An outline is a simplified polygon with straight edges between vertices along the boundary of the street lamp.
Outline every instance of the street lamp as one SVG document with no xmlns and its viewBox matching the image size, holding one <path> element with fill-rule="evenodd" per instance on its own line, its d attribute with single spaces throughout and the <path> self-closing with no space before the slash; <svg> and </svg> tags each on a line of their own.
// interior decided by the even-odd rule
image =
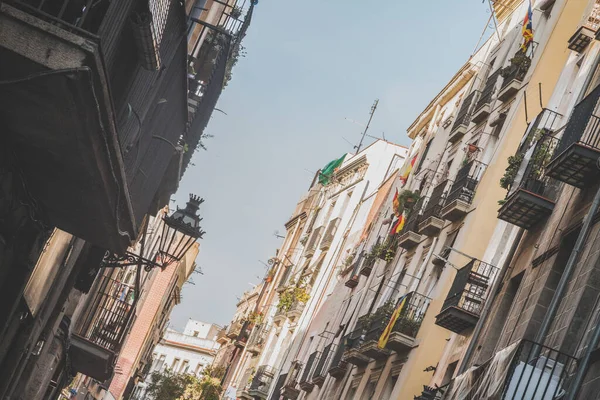
<svg viewBox="0 0 600 400">
<path fill-rule="evenodd" d="M 200 225 L 201 219 L 198 214 L 199 207 L 205 200 L 195 195 L 191 194 L 185 208 L 177 210 L 169 216 L 164 216 L 161 233 L 158 241 L 159 247 L 153 259 L 146 259 L 143 255 L 128 251 L 122 256 L 107 252 L 102 263 L 102 267 L 114 268 L 118 267 L 121 268 L 134 265 L 142 266 L 148 271 L 156 267 L 163 269 L 173 262 L 177 262 L 181 260 L 194 243 L 203 236 L 205 232 L 201 229 Z M 145 224 L 144 233 L 144 238 L 148 228 L 148 224 Z"/>
</svg>

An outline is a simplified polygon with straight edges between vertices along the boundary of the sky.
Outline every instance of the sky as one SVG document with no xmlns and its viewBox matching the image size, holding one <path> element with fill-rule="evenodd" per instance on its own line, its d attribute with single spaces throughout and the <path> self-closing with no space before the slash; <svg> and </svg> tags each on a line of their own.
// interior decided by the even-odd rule
<svg viewBox="0 0 600 400">
<path fill-rule="evenodd" d="M 407 128 L 471 55 L 490 16 L 489 7 L 480 0 L 387 0 L 369 1 L 347 0 L 260 0 L 254 11 L 253 20 L 243 44 L 248 54 L 233 68 L 233 77 L 216 106 L 228 115 L 215 111 L 205 132 L 215 136 L 206 141 L 207 151 L 197 150 L 175 197 L 177 205 L 184 206 L 190 192 L 206 199 L 201 208 L 203 230 L 207 232 L 201 242 L 197 262 L 204 274 L 193 274 L 191 283 L 184 284 L 181 303 L 173 311 L 170 324 L 180 330 L 189 318 L 224 325 L 232 319 L 238 299 L 260 281 L 266 270 L 264 263 L 274 255 L 282 240 L 275 235 L 276 230 L 282 234 L 299 198 L 307 191 L 315 172 L 328 162 L 352 150 L 359 140 L 374 100 L 380 100 L 368 134 L 408 146 Z M 375 140 L 367 137 L 366 145 Z"/>
</svg>

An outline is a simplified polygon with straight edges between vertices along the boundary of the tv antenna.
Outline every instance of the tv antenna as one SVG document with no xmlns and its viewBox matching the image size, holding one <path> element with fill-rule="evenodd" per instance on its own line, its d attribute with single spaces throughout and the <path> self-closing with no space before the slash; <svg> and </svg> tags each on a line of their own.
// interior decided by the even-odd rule
<svg viewBox="0 0 600 400">
<path fill-rule="evenodd" d="M 364 127 L 364 131 L 363 131 L 361 139 L 358 145 L 354 146 L 356 153 L 360 152 L 363 142 L 365 137 L 371 137 L 369 138 L 379 139 L 378 137 L 372 136 L 367 134 L 369 127 L 375 112 L 378 105 L 379 100 L 377 99 L 376 99 L 373 104 L 371 108 L 369 119 L 366 125 L 364 125 L 353 120 L 348 118 L 344 118 L 347 120 L 353 123 Z"/>
</svg>

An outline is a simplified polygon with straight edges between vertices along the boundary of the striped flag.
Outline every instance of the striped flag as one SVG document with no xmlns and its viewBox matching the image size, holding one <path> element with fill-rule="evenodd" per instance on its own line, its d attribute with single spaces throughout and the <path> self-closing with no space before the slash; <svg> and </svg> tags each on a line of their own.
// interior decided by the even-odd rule
<svg viewBox="0 0 600 400">
<path fill-rule="evenodd" d="M 523 52 L 526 52 L 529 45 L 533 40 L 532 16 L 532 11 L 531 2 L 529 2 L 528 11 L 524 19 L 522 29 L 522 35 L 524 40 L 521 48 Z"/>
<path fill-rule="evenodd" d="M 402 185 L 405 185 L 410 174 L 416 162 L 418 155 L 417 153 L 411 160 L 410 163 L 406 164 L 403 168 L 400 178 L 400 180 L 402 183 Z"/>
<path fill-rule="evenodd" d="M 399 317 L 406 302 L 406 294 L 401 299 L 399 304 L 393 313 L 388 324 L 381 335 L 378 342 L 378 347 L 382 349 L 385 348 L 394 326 Z"/>
</svg>

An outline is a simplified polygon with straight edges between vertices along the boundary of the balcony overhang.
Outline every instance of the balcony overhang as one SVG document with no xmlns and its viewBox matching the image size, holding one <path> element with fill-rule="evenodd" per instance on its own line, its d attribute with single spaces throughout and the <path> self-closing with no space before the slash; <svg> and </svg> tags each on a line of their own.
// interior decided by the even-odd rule
<svg viewBox="0 0 600 400">
<path fill-rule="evenodd" d="M 442 229 L 444 225 L 444 220 L 434 216 L 431 216 L 421 223 L 419 225 L 419 232 L 429 237 L 435 236 L 439 235 L 439 234 Z"/>
<path fill-rule="evenodd" d="M 452 144 L 453 144 L 459 141 L 466 133 L 469 125 L 464 123 L 460 125 L 453 128 L 448 138 L 448 141 Z"/>
<path fill-rule="evenodd" d="M 503 102 L 505 102 L 513 97 L 520 89 L 522 84 L 520 80 L 514 78 L 508 82 L 503 85 L 498 94 L 498 99 Z"/>
<path fill-rule="evenodd" d="M 421 235 L 412 231 L 408 231 L 400 236 L 398 239 L 398 246 L 403 248 L 407 250 L 409 250 L 415 247 L 420 243 L 422 239 Z"/>
<path fill-rule="evenodd" d="M 454 306 L 450 306 L 442 310 L 436 317 L 435 324 L 458 334 L 460 334 L 467 330 L 472 328 L 476 325 L 479 318 L 478 316 L 460 308 Z"/>
<path fill-rule="evenodd" d="M 248 352 L 254 356 L 257 356 L 262 350 L 262 346 L 261 346 L 257 344 L 254 344 L 247 346 L 246 349 Z"/>
<path fill-rule="evenodd" d="M 114 353 L 76 334 L 72 334 L 70 338 L 69 357 L 73 371 L 81 373 L 94 379 L 100 382 L 104 382 L 112 377 L 116 358 Z"/>
<path fill-rule="evenodd" d="M 359 348 L 353 348 L 355 349 L 350 349 L 346 351 L 343 357 L 343 361 L 359 367 L 367 365 L 370 361 L 369 357 L 365 356 Z"/>
<path fill-rule="evenodd" d="M 443 207 L 441 214 L 442 218 L 450 221 L 455 222 L 461 219 L 469 212 L 470 208 L 470 204 L 460 199 L 456 199 L 451 202 Z"/>
<path fill-rule="evenodd" d="M 348 365 L 345 361 L 341 361 L 338 365 L 332 366 L 328 369 L 328 374 L 331 376 L 335 379 L 340 379 L 344 377 L 348 369 Z"/>
<path fill-rule="evenodd" d="M 498 213 L 498 218 L 507 222 L 525 229 L 529 229 L 550 215 L 554 208 L 555 203 L 541 196 L 523 189 L 519 187 L 507 200 L 500 209 Z"/>
<path fill-rule="evenodd" d="M 416 347 L 416 339 L 409 336 L 399 332 L 394 331 L 390 335 L 386 347 L 387 348 L 394 351 L 399 354 L 401 354 L 411 350 L 412 348 Z"/>
<path fill-rule="evenodd" d="M 17 161 L 16 166 L 23 174 L 28 189 L 39 206 L 48 223 L 98 246 L 122 254 L 137 235 L 112 108 L 99 47 L 96 42 L 66 31 L 5 4 L 0 4 L 0 58 L 2 62 L 0 69 L 0 121 L 4 134 L 0 145 L 7 146 Z"/>
<path fill-rule="evenodd" d="M 573 143 L 566 149 L 549 163 L 546 169 L 547 175 L 560 181 L 579 188 L 584 188 L 590 183 L 599 178 L 597 166 L 597 161 L 600 157 L 600 150 L 589 147 L 579 143 Z"/>
<path fill-rule="evenodd" d="M 309 393 L 312 391 L 315 385 L 315 384 L 310 381 L 303 381 L 302 383 L 301 381 L 299 385 L 301 389 L 302 390 Z"/>
<path fill-rule="evenodd" d="M 300 391 L 294 387 L 290 386 L 284 386 L 281 393 L 286 399 L 295 400 L 297 399 L 300 393 Z"/>
<path fill-rule="evenodd" d="M 345 282 L 345 286 L 349 288 L 355 288 L 358 284 L 359 279 L 357 275 L 354 275 Z"/>
<path fill-rule="evenodd" d="M 254 399 L 250 393 L 245 389 L 241 389 L 236 392 L 236 396 L 238 399 L 249 400 L 254 400 Z"/>
<path fill-rule="evenodd" d="M 261 399 L 267 399 L 268 395 L 268 388 L 262 389 L 254 389 L 252 388 L 248 390 L 248 394 L 250 395 L 253 400 L 256 398 Z"/>
<path fill-rule="evenodd" d="M 376 340 L 372 340 L 367 342 L 361 346 L 360 350 L 362 354 L 371 359 L 378 360 L 382 360 L 388 358 L 392 352 L 386 348 L 380 348 Z"/>
<path fill-rule="evenodd" d="M 569 49 L 579 53 L 582 53 L 595 37 L 596 32 L 589 28 L 585 26 L 580 26 L 577 30 L 571 37 L 568 41 L 568 47 Z"/>
<path fill-rule="evenodd" d="M 320 375 L 313 376 L 311 382 L 316 385 L 320 388 L 323 384 L 325 380 L 325 375 L 323 374 L 318 374 Z"/>
<path fill-rule="evenodd" d="M 491 111 L 491 107 L 489 103 L 486 103 L 481 106 L 473 113 L 472 117 L 472 121 L 477 124 L 481 122 L 487 118 L 490 115 Z"/>
</svg>

